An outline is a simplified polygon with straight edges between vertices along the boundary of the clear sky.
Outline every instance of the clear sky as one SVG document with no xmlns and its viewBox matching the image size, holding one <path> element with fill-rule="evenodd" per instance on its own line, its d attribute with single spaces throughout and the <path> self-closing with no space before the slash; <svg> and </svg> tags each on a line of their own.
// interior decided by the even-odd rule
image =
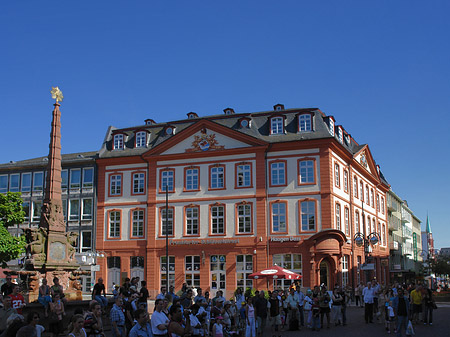
<svg viewBox="0 0 450 337">
<path fill-rule="evenodd" d="M 223 108 L 232 107 L 237 112 L 269 111 L 275 103 L 282 103 L 287 107 L 317 107 L 334 118 L 361 144 L 368 143 L 376 161 L 397 194 L 408 201 L 409 206 L 422 221 L 423 230 L 428 212 L 437 247 L 450 247 L 449 187 L 450 101 L 450 1 L 355 0 L 289 1 L 211 1 L 143 1 L 41 1 L 1 1 L 0 8 L 0 113 L 4 143 L 0 150 L 0 163 L 47 155 L 52 105 L 50 88 L 59 85 L 65 97 L 62 103 L 62 141 L 63 153 L 99 150 L 109 125 L 124 127 L 142 124 L 147 117 L 162 122 L 186 118 L 186 112 L 194 111 L 200 116 L 222 113 Z"/>
</svg>

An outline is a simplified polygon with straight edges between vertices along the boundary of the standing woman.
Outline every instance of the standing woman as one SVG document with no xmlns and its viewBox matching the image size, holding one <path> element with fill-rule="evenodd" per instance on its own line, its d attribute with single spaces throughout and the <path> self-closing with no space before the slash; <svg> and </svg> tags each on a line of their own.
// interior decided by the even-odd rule
<svg viewBox="0 0 450 337">
<path fill-rule="evenodd" d="M 50 287 L 48 286 L 46 278 L 42 278 L 42 284 L 39 288 L 39 292 L 38 301 L 40 303 L 44 306 L 44 313 L 45 317 L 48 317 L 48 310 L 49 304 L 52 300 L 50 294 Z"/>
<path fill-rule="evenodd" d="M 246 332 L 245 336 L 248 337 L 256 337 L 256 323 L 255 310 L 253 306 L 253 299 L 254 298 L 250 297 L 247 299 L 246 314 L 246 324 L 247 322 L 246 328 Z"/>
<path fill-rule="evenodd" d="M 86 331 L 83 329 L 84 320 L 83 316 L 81 314 L 77 314 L 72 317 L 71 322 L 69 326 L 69 332 L 68 337 L 87 337 Z"/>
<path fill-rule="evenodd" d="M 335 288 L 333 292 L 332 299 L 332 309 L 333 319 L 336 326 L 341 324 L 342 318 L 342 311 L 341 313 L 343 302 L 343 298 L 339 292 L 339 288 Z"/>
<path fill-rule="evenodd" d="M 49 331 L 53 334 L 51 335 L 57 337 L 64 330 L 62 322 L 63 318 L 63 315 L 65 315 L 64 308 L 64 306 L 61 299 L 60 298 L 60 294 L 56 292 L 53 298 L 53 301 L 49 303 L 50 309 L 50 314 Z"/>
<path fill-rule="evenodd" d="M 433 315 L 433 309 L 434 311 L 436 305 L 433 297 L 432 290 L 428 287 L 427 286 L 425 290 L 424 303 L 425 308 L 424 312 L 423 321 L 424 319 L 424 324 L 427 325 L 427 324 L 432 325 Z"/>
</svg>

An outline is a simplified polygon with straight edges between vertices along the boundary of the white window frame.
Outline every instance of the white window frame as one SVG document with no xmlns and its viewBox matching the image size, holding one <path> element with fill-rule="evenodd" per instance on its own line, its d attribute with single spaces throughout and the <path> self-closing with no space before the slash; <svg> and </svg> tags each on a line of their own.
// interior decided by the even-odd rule
<svg viewBox="0 0 450 337">
<path fill-rule="evenodd" d="M 248 277 L 253 273 L 253 256 L 249 254 L 247 255 L 236 255 L 236 287 L 241 288 L 244 292 L 248 288 L 253 289 L 253 280 Z"/>
<path fill-rule="evenodd" d="M 93 218 L 93 199 L 91 198 L 83 198 L 82 201 L 82 211 L 81 220 L 92 220 Z M 90 213 L 87 213 L 86 210 L 86 203 L 89 202 L 90 202 Z"/>
<path fill-rule="evenodd" d="M 199 186 L 199 168 L 187 168 L 186 171 L 186 189 L 187 191 L 192 190 L 198 190 Z"/>
<path fill-rule="evenodd" d="M 93 188 L 94 184 L 94 168 L 90 167 L 86 168 L 83 168 L 83 172 L 82 185 L 83 189 L 89 189 Z M 86 180 L 86 172 L 88 171 L 92 171 L 92 181 L 90 181 Z"/>
<path fill-rule="evenodd" d="M 174 171 L 172 170 L 163 170 L 161 173 L 161 191 L 165 192 L 166 191 L 166 187 L 167 185 L 168 192 L 174 192 L 174 187 L 175 189 L 174 182 Z"/>
<path fill-rule="evenodd" d="M 300 160 L 299 163 L 300 183 L 302 184 L 306 184 L 315 183 L 314 164 L 314 160 Z"/>
<path fill-rule="evenodd" d="M 215 235 L 218 235 L 225 234 L 225 206 L 223 205 L 219 205 L 215 206 L 211 206 L 210 210 L 211 226 L 211 233 Z"/>
<path fill-rule="evenodd" d="M 221 166 L 213 166 L 211 167 L 210 168 L 210 176 L 211 181 L 210 188 L 213 189 L 222 189 L 224 188 L 225 174 L 225 167 Z"/>
<path fill-rule="evenodd" d="M 345 168 L 343 171 L 343 177 L 344 191 L 347 192 L 348 192 L 349 187 L 348 180 L 348 172 Z"/>
<path fill-rule="evenodd" d="M 42 202 L 41 200 L 36 200 L 32 202 L 32 222 L 36 222 L 40 221 L 41 214 Z"/>
<path fill-rule="evenodd" d="M 142 147 L 146 147 L 147 145 L 147 133 L 144 131 L 140 131 L 136 133 L 136 145 L 135 143 L 136 148 Z"/>
<path fill-rule="evenodd" d="M 345 287 L 349 282 L 349 255 L 343 255 L 341 260 L 342 260 L 342 282 L 342 287 Z"/>
<path fill-rule="evenodd" d="M 92 231 L 81 231 L 80 240 L 80 251 L 82 252 L 86 252 L 92 250 L 92 241 L 93 237 L 92 235 Z M 84 238 L 88 233 L 90 236 L 90 240 L 91 244 L 88 246 L 84 246 Z"/>
<path fill-rule="evenodd" d="M 302 114 L 298 116 L 299 122 L 299 131 L 302 132 L 307 132 L 312 131 L 312 115 L 310 114 Z"/>
<path fill-rule="evenodd" d="M 287 206 L 285 202 L 277 202 L 272 204 L 271 210 L 272 224 L 272 232 L 274 233 L 278 233 L 278 232 L 282 233 L 287 231 Z"/>
<path fill-rule="evenodd" d="M 133 176 L 133 194 L 144 194 L 145 192 L 145 173 L 143 172 L 134 172 L 132 178 Z"/>
<path fill-rule="evenodd" d="M 283 134 L 284 132 L 284 118 L 282 117 L 272 117 L 270 120 L 270 134 L 272 135 L 279 134 Z"/>
<path fill-rule="evenodd" d="M 161 256 L 160 259 L 160 272 L 161 276 L 160 281 L 160 285 L 161 287 L 165 286 L 168 290 L 166 276 L 167 275 L 166 268 L 166 256 Z M 169 286 L 171 285 L 175 286 L 175 256 L 169 256 Z"/>
<path fill-rule="evenodd" d="M 272 186 L 278 186 L 285 185 L 286 183 L 286 163 L 283 161 L 276 161 L 278 162 L 274 162 L 270 163 L 271 167 L 270 171 L 271 173 L 271 178 L 270 176 Z"/>
<path fill-rule="evenodd" d="M 200 287 L 200 273 L 201 259 L 199 255 L 186 255 L 185 258 L 185 267 L 184 265 L 185 273 L 185 281 L 188 287 L 193 288 L 193 287 L 198 288 Z"/>
<path fill-rule="evenodd" d="M 70 171 L 70 175 L 69 186 L 70 190 L 79 190 L 81 187 L 81 169 L 71 169 Z M 74 180 L 78 180 L 78 182 L 73 182 Z M 78 177 L 76 176 L 78 173 Z"/>
<path fill-rule="evenodd" d="M 358 198 L 358 180 L 356 176 L 354 176 L 354 189 L 353 193 L 355 198 Z"/>
<path fill-rule="evenodd" d="M 69 221 L 76 221 L 80 220 L 80 200 L 78 199 L 69 199 Z M 76 213 L 72 211 L 75 209 L 76 211 Z"/>
<path fill-rule="evenodd" d="M 168 232 L 168 236 L 173 236 L 174 234 L 174 208 L 168 206 L 167 211 L 167 218 L 168 222 L 167 226 Z M 166 230 L 166 208 L 162 207 L 160 212 L 161 216 L 161 235 L 164 236 L 166 235 L 165 228 Z"/>
<path fill-rule="evenodd" d="M 67 192 L 68 186 L 69 176 L 68 171 L 69 170 L 65 169 L 61 171 L 61 184 L 62 192 Z M 65 183 L 64 180 L 64 174 L 65 176 Z"/>
<path fill-rule="evenodd" d="M 302 254 L 285 253 L 287 254 L 276 254 L 272 255 L 273 264 L 276 264 L 281 267 L 302 275 Z M 283 289 L 289 288 L 293 280 L 285 279 L 283 280 L 274 280 L 274 289 L 278 289 L 280 287 Z"/>
<path fill-rule="evenodd" d="M 113 140 L 114 150 L 123 150 L 124 148 L 124 135 L 122 134 L 117 134 L 112 138 L 114 138 Z"/>
<path fill-rule="evenodd" d="M 336 162 L 334 167 L 335 169 L 335 185 L 336 187 L 340 187 L 340 165 L 337 163 Z"/>
<path fill-rule="evenodd" d="M 238 204 L 237 207 L 238 230 L 239 235 L 240 234 L 245 234 L 252 233 L 253 229 L 252 224 L 252 206 L 253 205 L 245 203 L 247 204 Z"/>
<path fill-rule="evenodd" d="M 304 200 L 300 202 L 301 218 L 301 230 L 302 232 L 309 231 L 316 231 L 316 202 L 311 200 Z M 311 217 L 312 219 L 312 225 L 311 222 Z"/>
<path fill-rule="evenodd" d="M 112 174 L 110 177 L 110 195 L 112 196 L 121 195 L 122 193 L 122 175 L 118 174 Z"/>
<path fill-rule="evenodd" d="M 13 173 L 15 174 L 10 174 L 9 179 L 9 191 L 12 192 L 19 192 L 20 190 L 20 174 L 18 173 Z M 17 185 L 13 186 L 13 177 L 17 179 L 16 184 Z"/>
<path fill-rule="evenodd" d="M 44 187 L 44 174 L 41 170 L 40 172 L 33 172 L 33 192 L 42 192 Z M 42 183 L 39 185 L 36 184 L 36 177 L 38 176 L 42 176 Z"/>
<path fill-rule="evenodd" d="M 251 165 L 249 164 L 239 164 L 236 171 L 237 177 L 237 186 L 240 187 L 250 187 L 251 185 L 251 173 L 252 175 L 251 169 Z"/>
<path fill-rule="evenodd" d="M 145 213 L 144 209 L 136 209 L 132 211 L 132 216 L 131 214 L 132 220 L 132 230 L 131 235 L 134 239 L 136 237 L 143 238 L 145 235 Z"/>
<path fill-rule="evenodd" d="M 186 230 L 186 235 L 199 235 L 199 219 L 200 211 L 199 206 L 190 206 L 185 208 Z"/>
<path fill-rule="evenodd" d="M 120 211 L 115 210 L 111 211 L 110 210 L 108 217 L 109 217 L 108 230 L 109 235 L 107 236 L 110 238 L 120 238 L 121 236 L 121 219 L 122 215 Z"/>
<path fill-rule="evenodd" d="M 22 207 L 25 213 L 24 220 L 25 218 L 25 222 L 29 222 L 30 221 L 31 211 L 31 206 L 30 201 L 24 201 L 22 205 Z M 26 211 L 24 210 L 28 209 L 28 212 Z M 28 213 L 28 217 L 27 214 L 27 212 Z"/>
<path fill-rule="evenodd" d="M 7 174 L 5 175 L 0 175 L 0 193 L 5 193 L 5 195 L 8 191 L 8 176 Z"/>
<path fill-rule="evenodd" d="M 31 192 L 32 184 L 32 176 L 31 172 L 25 172 L 27 173 L 22 173 L 21 180 L 21 192 L 26 193 L 27 193 Z M 25 185 L 24 181 L 24 177 L 25 177 L 28 176 L 29 178 L 29 186 Z"/>
<path fill-rule="evenodd" d="M 349 213 L 349 209 L 348 207 L 344 207 L 344 217 L 345 229 L 345 233 L 348 237 L 350 234 L 350 230 L 349 217 L 350 217 Z"/>
<path fill-rule="evenodd" d="M 335 206 L 335 222 L 336 228 L 337 230 L 341 230 L 341 213 L 340 215 L 341 208 L 339 203 L 336 203 Z"/>
</svg>

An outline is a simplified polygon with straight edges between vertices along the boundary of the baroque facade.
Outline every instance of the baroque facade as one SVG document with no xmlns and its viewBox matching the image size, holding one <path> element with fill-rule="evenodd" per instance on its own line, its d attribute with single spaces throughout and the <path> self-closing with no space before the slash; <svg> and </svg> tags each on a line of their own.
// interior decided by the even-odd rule
<svg viewBox="0 0 450 337">
<path fill-rule="evenodd" d="M 126 276 L 139 276 L 147 281 L 150 292 L 155 295 L 166 282 L 167 264 L 169 268 L 169 282 L 178 288 L 185 283 L 213 292 L 222 289 L 230 294 L 238 287 L 266 287 L 266 281 L 248 279 L 251 273 L 277 264 L 302 274 L 302 285 L 308 287 L 324 283 L 330 287 L 336 284 L 354 284 L 376 277 L 383 282 L 388 282 L 389 274 L 388 263 L 389 251 L 386 197 L 389 187 L 373 157 L 368 145 L 359 145 L 341 125 L 318 109 L 286 109 L 278 103 L 273 110 L 253 113 L 236 113 L 230 108 L 224 109 L 224 114 L 202 117 L 191 111 L 184 120 L 158 123 L 148 118 L 143 125 L 119 129 L 110 127 L 97 161 L 98 170 L 96 248 L 106 253 L 106 257 L 98 260 L 101 275 L 106 281 L 109 290 Z M 358 233 L 365 237 L 377 232 L 378 244 L 359 248 L 353 238 Z M 275 285 L 287 286 L 291 281 L 276 280 Z M 168 237 L 169 261 L 166 260 L 166 233 Z"/>
</svg>

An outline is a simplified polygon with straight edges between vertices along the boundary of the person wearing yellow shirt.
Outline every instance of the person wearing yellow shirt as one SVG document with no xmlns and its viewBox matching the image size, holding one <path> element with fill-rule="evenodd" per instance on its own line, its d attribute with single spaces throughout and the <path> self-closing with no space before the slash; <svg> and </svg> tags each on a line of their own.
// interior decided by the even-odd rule
<svg viewBox="0 0 450 337">
<path fill-rule="evenodd" d="M 420 285 L 416 285 L 415 289 L 411 291 L 410 295 L 412 304 L 413 306 L 413 322 L 418 323 L 419 323 L 419 316 L 422 311 L 422 296 L 421 287 Z"/>
</svg>

